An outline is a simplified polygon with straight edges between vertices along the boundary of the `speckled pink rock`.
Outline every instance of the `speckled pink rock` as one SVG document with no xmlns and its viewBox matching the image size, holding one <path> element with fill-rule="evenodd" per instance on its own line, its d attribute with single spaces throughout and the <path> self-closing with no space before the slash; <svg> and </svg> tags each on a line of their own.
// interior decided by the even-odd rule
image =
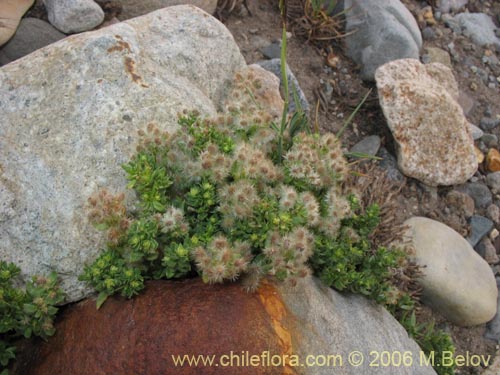
<svg viewBox="0 0 500 375">
<path fill-rule="evenodd" d="M 375 74 L 381 107 L 397 144 L 398 164 L 403 173 L 432 186 L 461 184 L 468 180 L 477 170 L 477 161 L 474 150 L 474 145 L 468 123 L 458 102 L 458 87 L 451 70 L 447 67 L 439 63 L 424 65 L 414 59 L 401 59 L 385 64 L 377 69 Z"/>
</svg>

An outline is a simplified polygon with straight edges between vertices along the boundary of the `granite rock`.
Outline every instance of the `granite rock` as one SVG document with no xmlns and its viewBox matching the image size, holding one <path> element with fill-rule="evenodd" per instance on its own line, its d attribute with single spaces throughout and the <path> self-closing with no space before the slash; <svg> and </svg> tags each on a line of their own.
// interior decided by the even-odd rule
<svg viewBox="0 0 500 375">
<path fill-rule="evenodd" d="M 414 59 L 403 59 L 388 63 L 378 68 L 375 75 L 381 106 L 389 127 L 394 137 L 397 146 L 398 164 L 402 172 L 431 186 L 460 184 L 465 182 L 474 174 L 478 167 L 470 127 L 457 100 L 459 96 L 457 84 L 450 69 L 442 64 L 436 63 L 425 65 Z"/>
<path fill-rule="evenodd" d="M 69 301 L 78 300 L 90 291 L 77 279 L 85 265 L 91 262 L 105 245 L 105 237 L 88 222 L 87 198 L 99 189 L 105 187 L 112 192 L 122 191 L 126 185 L 125 175 L 121 167 L 135 152 L 137 131 L 152 122 L 164 129 L 174 129 L 177 125 L 177 113 L 185 109 L 196 109 L 207 116 L 223 109 L 235 73 L 247 67 L 231 34 L 219 21 L 193 6 L 178 6 L 165 9 L 103 29 L 66 38 L 0 68 L 0 111 L 2 118 L 0 129 L 0 249 L 0 259 L 15 262 L 21 267 L 23 277 L 57 271 Z"/>
</svg>

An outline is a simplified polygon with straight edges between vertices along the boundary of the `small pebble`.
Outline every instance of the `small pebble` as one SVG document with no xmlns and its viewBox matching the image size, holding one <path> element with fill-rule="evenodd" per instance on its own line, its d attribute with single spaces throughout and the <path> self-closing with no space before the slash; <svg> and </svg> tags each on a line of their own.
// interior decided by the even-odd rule
<svg viewBox="0 0 500 375">
<path fill-rule="evenodd" d="M 481 142 L 482 142 L 488 147 L 496 147 L 498 144 L 498 138 L 496 135 L 487 133 L 480 137 Z"/>
<path fill-rule="evenodd" d="M 494 222 L 495 224 L 499 224 L 500 222 L 500 208 L 496 205 L 494 204 L 492 204 L 488 206 L 486 213 L 488 218 Z"/>
<path fill-rule="evenodd" d="M 260 49 L 262 53 L 266 58 L 271 59 L 280 58 L 281 54 L 281 43 L 277 42 L 274 42 Z"/>
<path fill-rule="evenodd" d="M 488 264 L 495 264 L 499 262 L 500 260 L 496 254 L 496 250 L 494 246 L 491 241 L 487 238 L 483 238 L 476 247 L 476 251 L 483 257 Z"/>
<path fill-rule="evenodd" d="M 500 233 L 499 232 L 496 228 L 493 228 L 489 235 L 489 238 L 493 241 L 497 238 Z"/>
<path fill-rule="evenodd" d="M 379 150 L 381 142 L 380 136 L 375 135 L 366 137 L 352 147 L 350 151 L 352 153 L 357 153 L 366 154 L 371 156 L 375 156 Z"/>
<path fill-rule="evenodd" d="M 500 152 L 494 148 L 492 148 L 488 151 L 486 159 L 486 168 L 491 172 L 496 172 L 500 171 Z"/>
<path fill-rule="evenodd" d="M 432 40 L 436 38 L 436 34 L 432 27 L 428 27 L 427 25 L 422 31 L 422 36 L 424 40 Z"/>
<path fill-rule="evenodd" d="M 471 133 L 474 141 L 475 140 L 482 139 L 483 135 L 484 137 L 484 132 L 478 127 L 472 124 L 470 124 Z"/>
<path fill-rule="evenodd" d="M 468 194 L 473 200 L 476 208 L 487 208 L 492 202 L 492 195 L 490 191 L 487 186 L 482 183 L 476 182 L 472 183 L 467 183 L 463 185 L 457 187 L 458 191 Z"/>
<path fill-rule="evenodd" d="M 494 119 L 486 117 L 483 117 L 480 121 L 480 125 L 479 123 L 480 128 L 486 131 L 492 130 L 493 129 L 500 125 L 500 119 Z"/>
<path fill-rule="evenodd" d="M 486 179 L 486 183 L 491 190 L 494 194 L 500 193 L 500 172 L 495 172 L 487 174 Z"/>
<path fill-rule="evenodd" d="M 463 192 L 455 190 L 451 190 L 446 196 L 445 200 L 448 206 L 456 210 L 460 215 L 464 215 L 467 218 L 471 217 L 474 213 L 475 209 L 475 204 L 473 199 L 467 194 Z"/>
<path fill-rule="evenodd" d="M 469 235 L 466 240 L 474 247 L 478 244 L 480 240 L 487 235 L 492 230 L 493 226 L 493 222 L 487 218 L 479 215 L 475 215 L 470 218 L 470 227 L 471 227 Z"/>
</svg>

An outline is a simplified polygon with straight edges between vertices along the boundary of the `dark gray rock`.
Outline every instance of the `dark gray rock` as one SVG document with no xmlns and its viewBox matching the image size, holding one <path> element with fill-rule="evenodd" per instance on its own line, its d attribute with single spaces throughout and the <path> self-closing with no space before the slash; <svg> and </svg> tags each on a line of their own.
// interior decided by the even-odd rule
<svg viewBox="0 0 500 375">
<path fill-rule="evenodd" d="M 66 37 L 66 35 L 62 33 L 45 21 L 35 18 L 23 18 L 14 36 L 9 41 L 9 42 L 0 49 L 0 65 L 4 65 L 10 62 L 27 55 L 32 52 Z"/>
<path fill-rule="evenodd" d="M 489 173 L 486 178 L 486 182 L 488 186 L 491 190 L 495 194 L 500 192 L 500 172 L 492 172 L 494 173 Z"/>
<path fill-rule="evenodd" d="M 279 42 L 274 42 L 270 44 L 260 49 L 260 50 L 264 56 L 268 59 L 275 59 L 275 58 L 279 59 L 281 55 L 281 43 Z"/>
<path fill-rule="evenodd" d="M 346 33 L 350 35 L 346 37 L 347 54 L 358 64 L 362 66 L 362 78 L 373 82 L 375 70 L 380 66 L 388 62 L 404 58 L 419 59 L 419 52 L 422 45 L 422 38 L 416 20 L 406 7 L 398 0 L 375 1 L 367 0 L 345 0 L 344 9 L 349 10 L 346 14 Z"/>
<path fill-rule="evenodd" d="M 485 117 L 483 117 L 480 121 L 480 126 L 482 130 L 488 131 L 493 129 L 500 125 L 500 119 L 496 119 Z"/>
<path fill-rule="evenodd" d="M 491 220 L 496 224 L 500 223 L 500 209 L 496 204 L 493 204 L 489 205 L 486 212 L 487 212 L 487 217 Z"/>
<path fill-rule="evenodd" d="M 397 163 L 396 158 L 391 154 L 384 148 L 379 149 L 378 156 L 383 159 L 379 162 L 380 167 L 386 171 L 388 178 L 394 181 L 400 182 L 404 182 L 405 178 L 403 174 L 399 171 Z"/>
<path fill-rule="evenodd" d="M 479 242 L 479 241 L 491 231 L 493 227 L 493 222 L 487 218 L 482 216 L 475 215 L 470 218 L 470 232 L 468 238 L 467 236 L 467 240 L 474 248 Z"/>
<path fill-rule="evenodd" d="M 295 90 L 297 94 L 300 104 L 303 110 L 307 113 L 309 112 L 310 108 L 309 104 L 305 95 L 300 87 L 299 83 L 295 76 L 287 64 L 286 70 L 289 84 L 290 96 L 289 100 L 290 102 L 289 112 L 294 112 L 297 108 L 294 99 L 293 91 Z M 274 59 L 258 61 L 256 64 L 269 71 L 276 75 L 281 81 L 281 62 L 279 58 Z"/>
<path fill-rule="evenodd" d="M 457 190 L 461 191 L 467 194 L 473 198 L 476 208 L 487 208 L 492 202 L 492 195 L 490 191 L 487 186 L 481 183 L 477 182 L 472 182 L 462 185 L 458 186 Z"/>
<path fill-rule="evenodd" d="M 488 147 L 496 147 L 498 144 L 498 138 L 496 135 L 487 133 L 480 137 L 481 142 L 482 142 Z"/>
<path fill-rule="evenodd" d="M 350 153 L 357 153 L 364 154 L 372 156 L 375 156 L 379 150 L 381 142 L 380 136 L 375 135 L 370 136 L 366 137 L 356 144 L 351 148 Z"/>
<path fill-rule="evenodd" d="M 431 27 L 425 27 L 422 31 L 422 36 L 424 40 L 433 40 L 436 38 L 436 34 L 433 28 Z"/>
</svg>

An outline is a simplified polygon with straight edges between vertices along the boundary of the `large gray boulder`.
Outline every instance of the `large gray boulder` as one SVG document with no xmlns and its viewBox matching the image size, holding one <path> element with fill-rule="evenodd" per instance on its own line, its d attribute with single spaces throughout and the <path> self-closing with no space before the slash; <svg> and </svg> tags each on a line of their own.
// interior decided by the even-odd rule
<svg viewBox="0 0 500 375">
<path fill-rule="evenodd" d="M 403 224 L 408 227 L 407 237 L 411 242 L 415 250 L 415 260 L 422 268 L 424 275 L 419 281 L 423 288 L 422 300 L 455 324 L 462 326 L 470 326 L 486 323 L 496 315 L 498 291 L 494 275 L 488 263 L 477 254 L 468 242 L 451 228 L 437 221 L 422 217 L 412 217 Z"/>
<path fill-rule="evenodd" d="M 345 374 L 359 375 L 386 374 L 396 375 L 401 374 L 415 375 L 436 374 L 432 367 L 424 366 L 420 361 L 420 349 L 403 328 L 383 307 L 379 306 L 363 297 L 355 295 L 343 295 L 324 286 L 315 278 L 307 278 L 300 281 L 297 286 L 291 287 L 284 285 L 278 286 L 279 294 L 282 299 L 287 310 L 297 319 L 299 329 L 297 344 L 295 351 L 302 359 L 311 354 L 338 354 L 343 360 L 343 366 L 337 366 L 332 372 L 332 367 L 324 366 L 313 367 L 303 373 L 316 375 Z M 412 361 L 409 366 L 373 367 L 374 352 L 379 353 L 384 351 L 404 353 L 410 351 Z M 329 352 L 323 352 L 327 348 Z"/>
<path fill-rule="evenodd" d="M 406 7 L 398 0 L 373 1 L 369 0 L 345 0 L 344 7 L 346 14 L 346 39 L 347 53 L 362 69 L 361 73 L 363 79 L 373 81 L 375 70 L 380 66 L 391 61 L 404 58 L 419 58 L 419 52 L 422 46 L 422 37 L 416 20 Z"/>
<path fill-rule="evenodd" d="M 89 263 L 105 244 L 103 236 L 89 223 L 85 209 L 88 197 L 98 189 L 106 187 L 113 192 L 122 191 L 126 184 L 121 165 L 129 160 L 135 150 L 135 133 L 152 121 L 164 128 L 176 127 L 178 112 L 184 109 L 198 109 L 201 113 L 212 115 L 221 109 L 235 72 L 247 66 L 229 31 L 213 17 L 192 6 L 177 6 L 96 31 L 72 36 L 0 68 L 0 188 L 0 259 L 15 262 L 20 266 L 24 277 L 53 270 L 58 273 L 70 302 L 83 297 L 88 291 L 77 279 L 85 263 Z"/>
</svg>

